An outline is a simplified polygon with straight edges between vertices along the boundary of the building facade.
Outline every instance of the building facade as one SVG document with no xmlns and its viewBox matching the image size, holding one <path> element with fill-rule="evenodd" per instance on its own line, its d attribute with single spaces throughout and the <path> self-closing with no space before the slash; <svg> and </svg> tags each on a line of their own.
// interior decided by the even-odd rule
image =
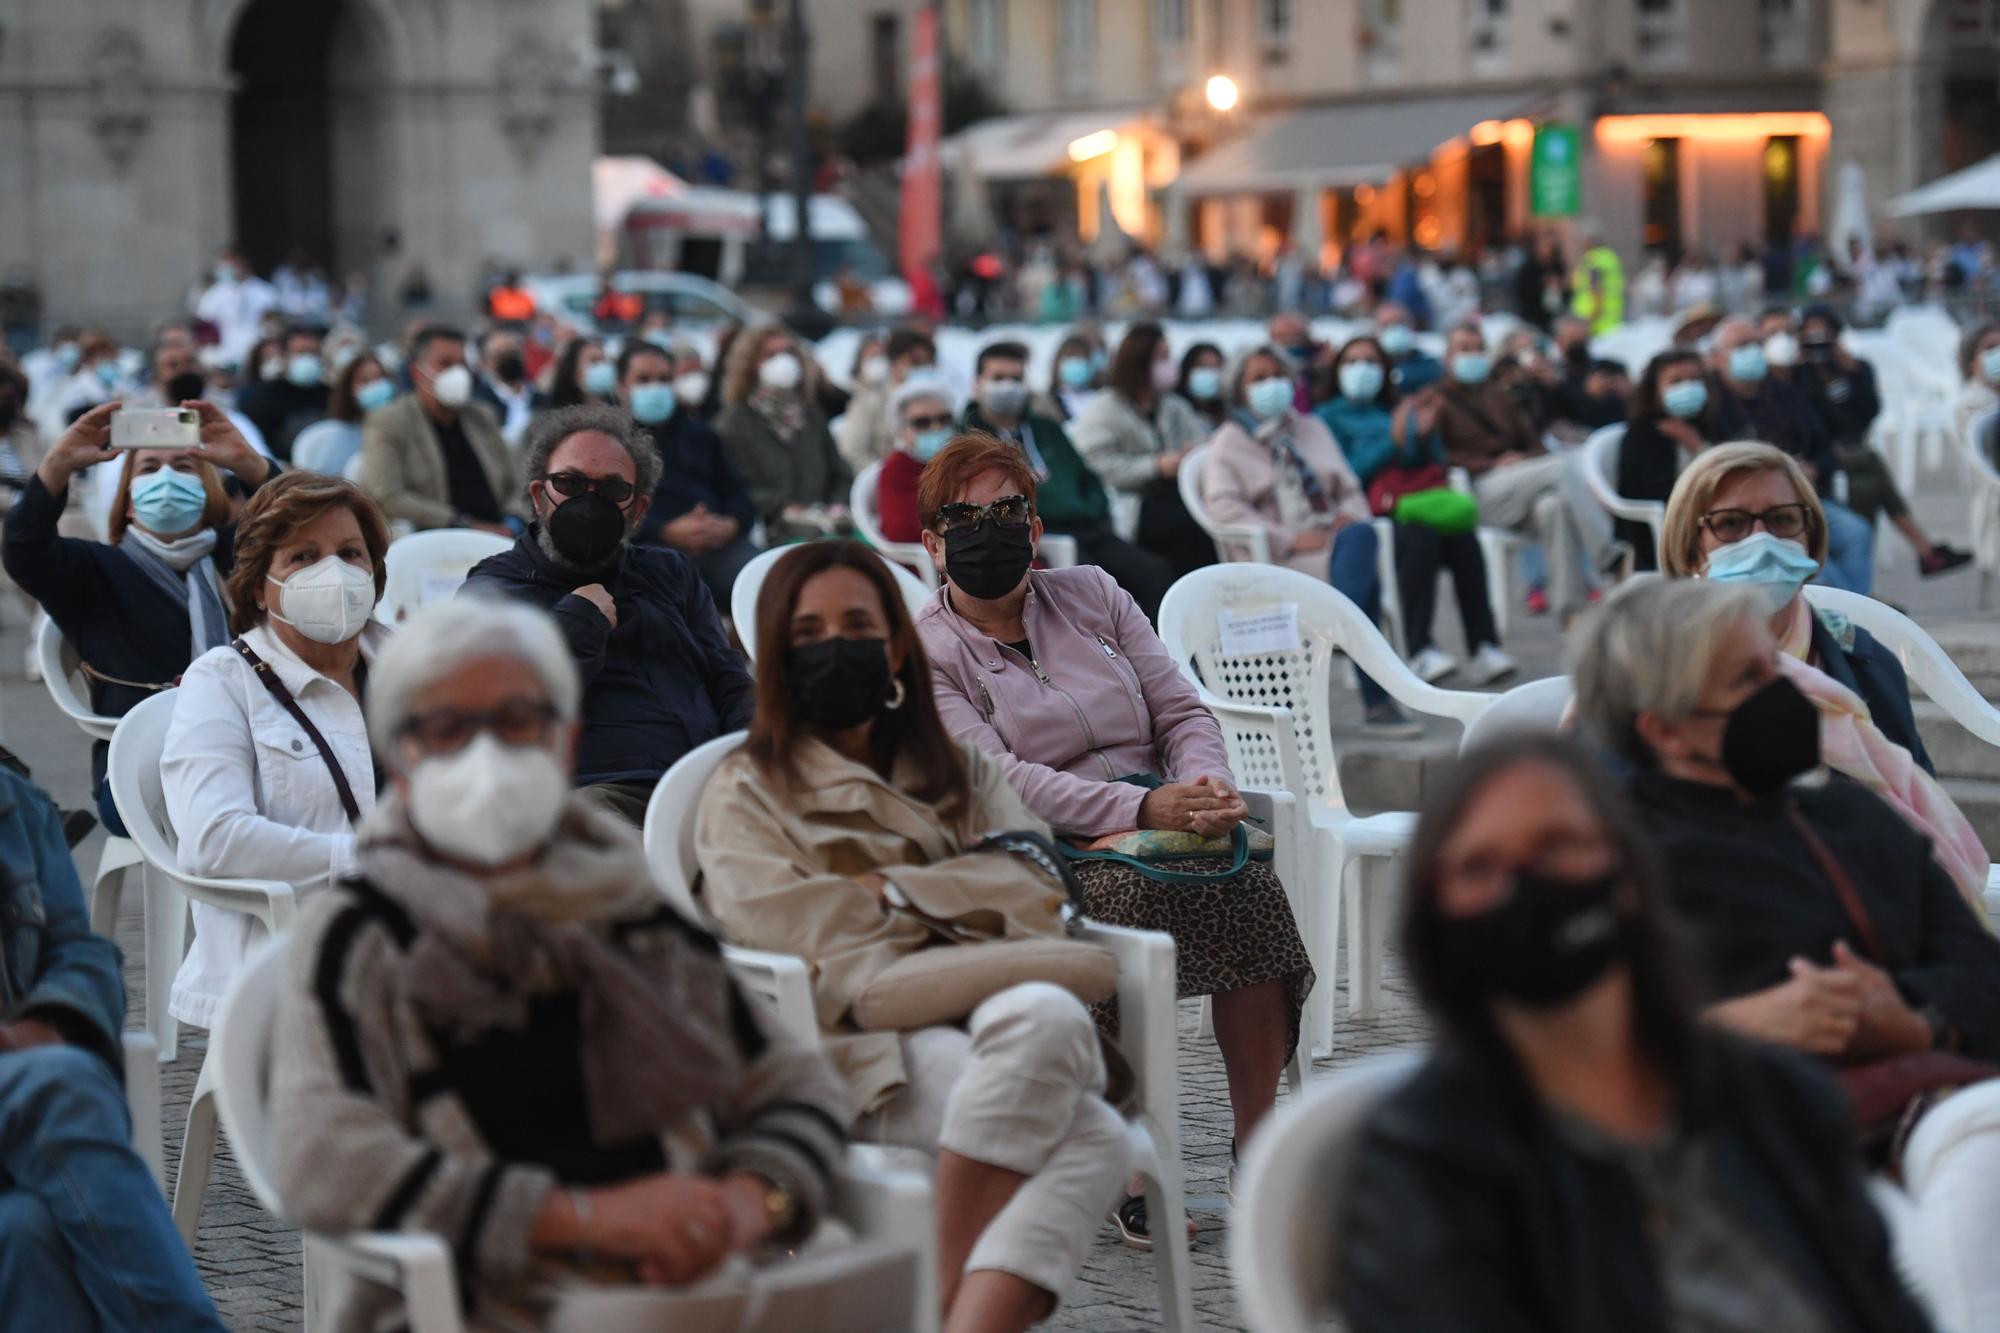
<svg viewBox="0 0 2000 1333">
<path fill-rule="evenodd" d="M 24 272 L 59 315 L 134 335 L 164 312 L 181 309 L 220 246 L 236 242 L 261 271 L 294 253 L 336 275 L 363 274 L 379 309 L 413 268 L 422 267 L 444 309 L 473 309 L 480 265 L 487 260 L 533 268 L 592 251 L 591 163 L 599 148 L 593 0 L 11 0 L 0 17 L 0 228 L 0 262 Z"/>
</svg>

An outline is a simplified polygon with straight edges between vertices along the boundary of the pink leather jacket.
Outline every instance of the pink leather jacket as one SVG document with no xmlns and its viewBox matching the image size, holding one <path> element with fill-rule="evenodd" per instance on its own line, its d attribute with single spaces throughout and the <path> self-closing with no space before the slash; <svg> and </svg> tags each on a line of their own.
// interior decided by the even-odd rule
<svg viewBox="0 0 2000 1333">
<path fill-rule="evenodd" d="M 1136 828 L 1144 789 L 1114 779 L 1147 771 L 1173 782 L 1207 776 L 1234 785 L 1220 729 L 1130 596 L 1098 566 L 1031 572 L 1023 619 L 1035 661 L 981 633 L 950 608 L 947 588 L 920 613 L 915 624 L 932 664 L 936 700 L 946 728 L 954 737 L 996 756 L 1030 810 L 1061 834 L 1096 836 Z"/>
</svg>

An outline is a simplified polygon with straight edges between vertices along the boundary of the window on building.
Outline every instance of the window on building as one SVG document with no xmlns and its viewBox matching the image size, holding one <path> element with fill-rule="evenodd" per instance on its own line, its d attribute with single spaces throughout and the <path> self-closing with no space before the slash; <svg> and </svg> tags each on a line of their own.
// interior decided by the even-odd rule
<svg viewBox="0 0 2000 1333">
<path fill-rule="evenodd" d="M 895 13 L 881 12 L 873 16 L 871 42 L 871 64 L 875 82 L 876 98 L 883 103 L 892 103 L 900 98 L 904 82 L 900 43 L 901 17 Z"/>
<path fill-rule="evenodd" d="M 1637 0 L 1635 44 L 1635 63 L 1646 68 L 1678 68 L 1685 65 L 1687 58 L 1687 18 L 1685 0 Z"/>
<path fill-rule="evenodd" d="M 1005 53 L 1005 0 L 970 0 L 968 54 L 974 64 L 985 69 L 990 69 L 999 64 Z"/>
<path fill-rule="evenodd" d="M 1059 38 L 1061 42 L 1060 63 L 1065 94 L 1080 97 L 1089 93 L 1094 85 L 1097 44 L 1097 0 L 1062 0 Z"/>
<path fill-rule="evenodd" d="M 1267 42 L 1289 41 L 1293 38 L 1296 13 L 1295 0 L 1258 0 L 1259 28 L 1261 37 Z"/>
<path fill-rule="evenodd" d="M 1186 44 L 1189 36 L 1189 0 L 1156 0 L 1156 31 L 1158 42 L 1164 46 L 1177 46 Z"/>
<path fill-rule="evenodd" d="M 1776 136 L 1768 139 L 1763 156 L 1764 206 L 1764 230 L 1767 245 L 1788 243 L 1796 232 L 1800 209 L 1800 142 L 1797 136 Z"/>
<path fill-rule="evenodd" d="M 1370 80 L 1379 82 L 1399 78 L 1401 71 L 1401 20 L 1403 8 L 1400 0 L 1361 0 L 1360 10 L 1362 21 L 1360 27 L 1364 71 Z"/>
<path fill-rule="evenodd" d="M 1679 255 L 1682 242 L 1680 172 L 1680 140 L 1676 138 L 1655 138 L 1646 143 L 1642 159 L 1642 246 L 1649 249 L 1660 249 L 1673 258 Z"/>
<path fill-rule="evenodd" d="M 1759 0 L 1759 35 L 1764 62 L 1767 67 L 1784 68 L 1796 67 L 1807 63 L 1800 0 Z"/>
<path fill-rule="evenodd" d="M 1504 70 L 1506 64 L 1508 0 L 1468 0 L 1467 13 L 1468 54 L 1473 72 L 1484 75 L 1496 74 Z"/>
</svg>

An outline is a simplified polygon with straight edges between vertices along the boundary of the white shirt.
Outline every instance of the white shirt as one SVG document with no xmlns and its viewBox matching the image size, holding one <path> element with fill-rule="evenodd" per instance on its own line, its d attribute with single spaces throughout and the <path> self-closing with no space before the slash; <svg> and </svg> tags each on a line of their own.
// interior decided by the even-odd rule
<svg viewBox="0 0 2000 1333">
<path fill-rule="evenodd" d="M 204 292 L 196 308 L 197 316 L 217 326 L 220 353 L 248 375 L 255 375 L 257 367 L 242 366 L 257 340 L 262 320 L 277 304 L 277 294 L 270 284 L 253 276 L 237 280 L 217 281 Z"/>
<path fill-rule="evenodd" d="M 161 762 L 163 789 L 183 871 L 201 877 L 265 879 L 289 883 L 301 900 L 346 872 L 353 864 L 355 838 L 331 775 L 313 740 L 275 699 L 233 648 L 224 645 L 195 660 L 182 679 Z M 361 706 L 350 693 L 291 653 L 266 626 L 241 636 L 276 674 L 331 746 L 365 818 L 376 800 L 374 769 Z M 196 903 L 192 909 L 196 937 L 172 987 L 169 1009 L 180 1020 L 206 1029 L 243 959 L 265 932 L 249 915 Z M 361 637 L 363 659 L 369 661 L 390 630 L 372 621 Z"/>
</svg>

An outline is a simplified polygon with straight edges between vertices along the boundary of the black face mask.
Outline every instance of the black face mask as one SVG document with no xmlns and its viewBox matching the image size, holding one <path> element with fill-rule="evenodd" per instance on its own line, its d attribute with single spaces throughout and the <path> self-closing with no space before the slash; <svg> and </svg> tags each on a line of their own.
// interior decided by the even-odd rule
<svg viewBox="0 0 2000 1333">
<path fill-rule="evenodd" d="M 525 365 L 522 355 L 518 353 L 503 353 L 494 363 L 495 372 L 502 381 L 511 385 L 518 383 L 526 376 Z"/>
<path fill-rule="evenodd" d="M 1032 524 L 1006 528 L 989 521 L 970 529 L 960 528 L 945 534 L 946 572 L 953 585 L 967 595 L 980 600 L 998 600 L 1014 590 L 1026 575 L 1033 561 Z"/>
<path fill-rule="evenodd" d="M 1525 870 L 1515 872 L 1513 893 L 1503 904 L 1471 917 L 1441 919 L 1447 973 L 1455 984 L 1484 999 L 1504 999 L 1532 1008 L 1556 1007 L 1578 996 L 1628 955 L 1631 937 L 1614 897 L 1624 878 L 1617 869 L 1580 881 L 1560 879 Z"/>
<path fill-rule="evenodd" d="M 618 506 L 594 494 L 583 494 L 557 505 L 546 520 L 549 537 L 557 553 L 573 566 L 583 569 L 595 569 L 605 564 L 618 552 L 627 535 L 627 517 Z"/>
<path fill-rule="evenodd" d="M 887 707 L 900 706 L 900 697 L 891 678 L 885 640 L 877 638 L 854 639 L 836 637 L 788 649 L 784 662 L 791 711 L 802 721 L 827 731 L 845 731 L 870 720 Z"/>
<path fill-rule="evenodd" d="M 1788 679 L 1781 675 L 1771 680 L 1728 713 L 1722 736 L 1721 765 L 1737 785 L 1755 796 L 1775 792 L 1794 779 L 1820 765 L 1819 715 L 1816 706 Z"/>
<path fill-rule="evenodd" d="M 183 401 L 203 399 L 207 393 L 206 382 L 200 372 L 185 372 L 167 381 L 162 387 L 163 402 L 176 406 Z"/>
</svg>

